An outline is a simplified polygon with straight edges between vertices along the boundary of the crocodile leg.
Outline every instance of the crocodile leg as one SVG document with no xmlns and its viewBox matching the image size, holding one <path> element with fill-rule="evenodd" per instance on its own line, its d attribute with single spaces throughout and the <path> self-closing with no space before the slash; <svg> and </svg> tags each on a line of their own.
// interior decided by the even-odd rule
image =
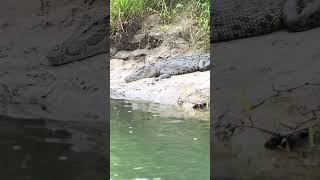
<svg viewBox="0 0 320 180">
<path fill-rule="evenodd" d="M 162 79 L 170 78 L 172 75 L 169 73 L 165 73 L 167 74 L 162 74 L 158 77 L 154 79 L 157 81 L 158 81 Z"/>
<path fill-rule="evenodd" d="M 302 0 L 285 0 L 285 1 L 282 8 L 282 18 L 284 23 L 290 32 L 291 31 L 295 32 L 298 31 L 302 31 L 307 30 L 314 27 L 320 26 L 320 2 L 319 0 L 315 0 L 307 5 L 299 14 L 297 13 L 298 3 L 298 2 Z"/>
</svg>

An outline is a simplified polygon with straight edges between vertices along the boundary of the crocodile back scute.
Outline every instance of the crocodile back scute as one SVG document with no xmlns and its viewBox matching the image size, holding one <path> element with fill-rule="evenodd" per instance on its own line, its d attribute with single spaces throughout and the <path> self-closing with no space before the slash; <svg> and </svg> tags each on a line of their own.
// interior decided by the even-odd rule
<svg viewBox="0 0 320 180">
<path fill-rule="evenodd" d="M 264 34 L 273 31 L 282 27 L 281 14 L 281 7 L 284 0 L 213 0 L 212 8 L 211 21 L 211 42 L 216 42 L 241 38 L 248 37 L 260 34 Z"/>
</svg>

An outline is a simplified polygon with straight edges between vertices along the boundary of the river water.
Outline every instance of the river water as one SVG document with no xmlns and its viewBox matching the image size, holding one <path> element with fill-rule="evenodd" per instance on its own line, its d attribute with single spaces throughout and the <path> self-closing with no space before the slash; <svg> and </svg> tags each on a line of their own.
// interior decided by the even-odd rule
<svg viewBox="0 0 320 180">
<path fill-rule="evenodd" d="M 210 139 L 209 116 L 186 116 L 185 113 L 171 106 L 162 106 L 157 104 L 117 100 L 111 100 L 111 124 L 110 128 L 111 146 L 111 160 L 110 164 L 111 170 L 111 175 L 110 179 L 115 180 L 194 180 L 199 179 L 203 180 L 210 179 Z"/>
<path fill-rule="evenodd" d="M 3 180 L 84 180 L 92 179 L 99 180 L 105 180 L 108 172 L 107 165 L 109 161 L 107 149 L 108 148 L 107 139 L 107 128 L 106 123 L 94 122 L 87 123 L 83 122 L 60 122 L 48 120 L 44 120 L 18 119 L 6 117 L 0 117 L 0 179 Z"/>
</svg>

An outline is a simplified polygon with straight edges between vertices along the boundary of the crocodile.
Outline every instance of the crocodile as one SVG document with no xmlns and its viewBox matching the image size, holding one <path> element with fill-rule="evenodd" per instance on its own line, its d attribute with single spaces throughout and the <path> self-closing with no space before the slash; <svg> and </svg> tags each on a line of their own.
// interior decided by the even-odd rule
<svg viewBox="0 0 320 180">
<path fill-rule="evenodd" d="M 306 30 L 320 26 L 320 0 L 214 0 L 210 2 L 212 7 L 211 16 L 211 37 L 210 41 L 213 43 L 261 35 L 273 32 L 282 29 L 286 29 L 290 32 L 297 32 Z"/>
<path fill-rule="evenodd" d="M 61 45 L 57 45 L 47 53 L 48 64 L 52 66 L 56 66 L 61 65 L 75 61 L 81 60 L 100 54 L 109 52 L 108 44 L 109 40 L 109 16 L 96 16 L 98 17 L 85 18 L 76 29 L 76 31 L 72 33 L 70 37 L 65 40 Z"/>
<path fill-rule="evenodd" d="M 155 77 L 156 82 L 157 81 L 162 79 L 169 78 L 174 75 L 178 75 L 195 72 L 198 71 L 206 71 L 210 69 L 210 55 L 207 53 L 197 53 L 195 54 L 168 58 L 157 63 L 150 63 L 143 66 L 139 68 L 134 71 L 128 76 L 125 78 L 125 82 L 127 83 L 141 79 L 146 78 L 150 78 Z"/>
</svg>

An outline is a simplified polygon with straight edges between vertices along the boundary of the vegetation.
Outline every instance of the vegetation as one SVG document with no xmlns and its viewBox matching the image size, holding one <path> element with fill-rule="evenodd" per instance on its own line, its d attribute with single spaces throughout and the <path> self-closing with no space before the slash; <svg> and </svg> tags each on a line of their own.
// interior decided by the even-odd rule
<svg viewBox="0 0 320 180">
<path fill-rule="evenodd" d="M 125 31 L 125 26 L 129 24 L 137 18 L 146 15 L 150 13 L 159 13 L 160 16 L 164 25 L 168 25 L 172 22 L 187 18 L 191 18 L 195 20 L 197 24 L 196 28 L 190 30 L 189 37 L 191 43 L 196 44 L 203 47 L 207 49 L 209 48 L 210 32 L 210 0 L 171 0 L 110 0 L 110 6 L 111 24 L 112 34 L 118 33 Z M 171 5 L 171 1 L 174 2 Z"/>
<path fill-rule="evenodd" d="M 191 4 L 191 6 L 189 6 L 192 17 L 194 19 L 198 22 L 198 27 L 192 32 L 190 37 L 194 44 L 197 44 L 207 49 L 209 49 L 210 43 L 210 0 L 193 0 Z"/>
<path fill-rule="evenodd" d="M 112 31 L 116 31 L 123 30 L 123 24 L 126 24 L 133 17 L 141 16 L 145 10 L 145 0 L 111 0 L 110 3 L 110 15 L 111 25 Z"/>
</svg>

